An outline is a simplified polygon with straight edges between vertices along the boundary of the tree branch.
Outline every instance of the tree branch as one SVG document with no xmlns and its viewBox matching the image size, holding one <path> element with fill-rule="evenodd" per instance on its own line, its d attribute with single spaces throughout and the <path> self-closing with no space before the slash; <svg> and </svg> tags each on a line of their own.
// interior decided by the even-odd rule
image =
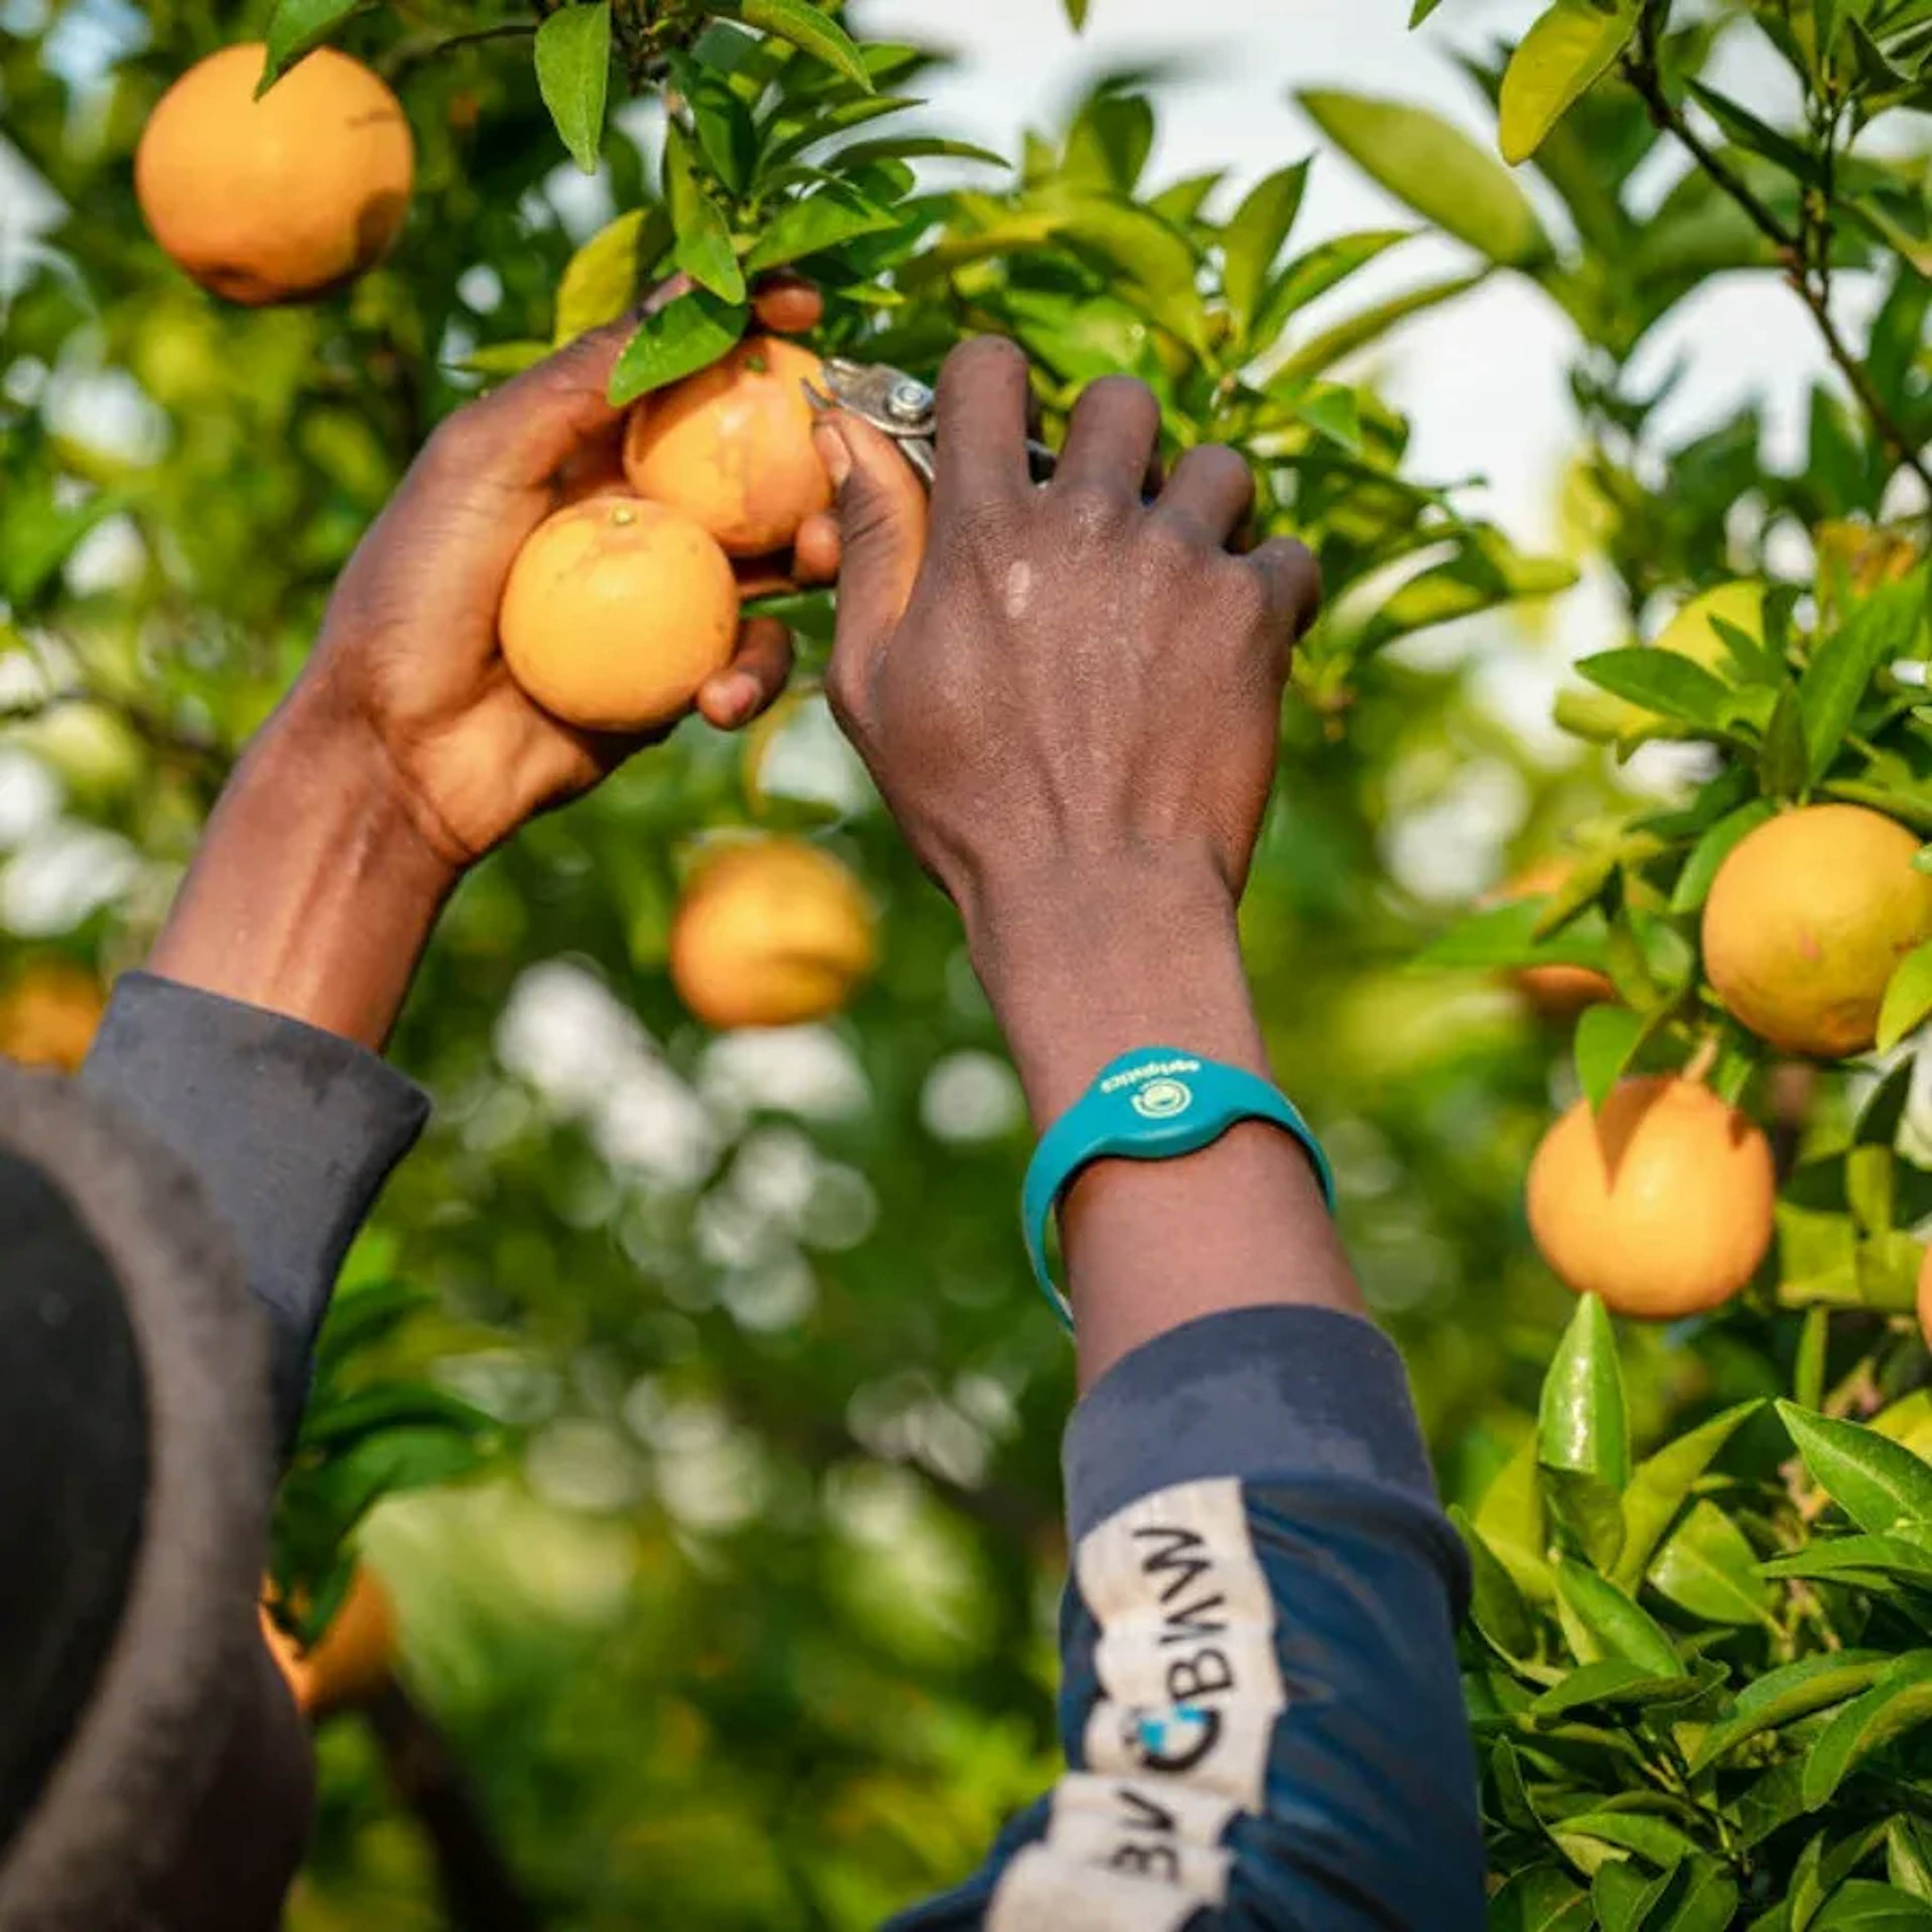
<svg viewBox="0 0 1932 1932">
<path fill-rule="evenodd" d="M 1652 46 L 1646 40 L 1642 53 L 1625 57 L 1622 72 L 1644 102 L 1653 124 L 1679 141 L 1701 170 L 1780 251 L 1789 283 L 1813 316 L 1830 357 L 1852 390 L 1876 432 L 1899 464 L 1912 472 L 1924 489 L 1929 507 L 1932 507 L 1932 473 L 1918 447 L 1900 424 L 1865 369 L 1841 335 L 1830 312 L 1828 268 L 1814 272 L 1806 259 L 1802 237 L 1785 225 L 1720 155 L 1705 142 L 1664 91 Z"/>
<path fill-rule="evenodd" d="M 399 43 L 380 64 L 384 79 L 393 81 L 416 65 L 458 47 L 506 38 L 532 37 L 540 22 L 532 20 L 502 22 L 449 34 L 428 33 Z"/>
</svg>

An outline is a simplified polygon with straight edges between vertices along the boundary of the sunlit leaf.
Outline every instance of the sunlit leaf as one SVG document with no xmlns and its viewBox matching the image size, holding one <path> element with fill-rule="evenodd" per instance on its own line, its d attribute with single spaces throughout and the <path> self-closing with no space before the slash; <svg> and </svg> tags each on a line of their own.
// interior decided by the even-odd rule
<svg viewBox="0 0 1932 1932">
<path fill-rule="evenodd" d="M 1814 1809 L 1828 1800 L 1850 1774 L 1873 1754 L 1907 1732 L 1932 1720 L 1932 1652 L 1918 1652 L 1898 1658 L 1871 1688 L 1838 1712 L 1819 1734 L 1805 1756 L 1802 1790 L 1807 1808 Z"/>
<path fill-rule="evenodd" d="M 1902 1527 L 1932 1526 L 1932 1468 L 1910 1451 L 1857 1424 L 1808 1412 L 1782 1400 L 1777 1408 L 1813 1478 L 1860 1528 L 1874 1534 L 1884 1534 Z"/>
<path fill-rule="evenodd" d="M 868 92 L 872 90 L 874 81 L 860 49 L 842 26 L 808 0 L 743 0 L 740 11 L 744 20 L 800 48 Z"/>
<path fill-rule="evenodd" d="M 726 352 L 742 335 L 749 313 L 743 305 L 725 303 L 706 290 L 697 288 L 680 297 L 643 321 L 614 368 L 609 386 L 610 400 L 620 405 L 708 366 Z"/>
<path fill-rule="evenodd" d="M 278 0 L 266 30 L 266 57 L 262 75 L 255 92 L 259 99 L 287 69 L 308 52 L 325 44 L 338 26 L 368 3 L 366 0 Z"/>
<path fill-rule="evenodd" d="M 1533 155 L 1558 120 L 1615 61 L 1635 32 L 1640 8 L 1634 2 L 1599 8 L 1590 0 L 1555 0 L 1519 42 L 1504 76 L 1498 104 L 1500 149 L 1504 160 L 1514 165 Z"/>
<path fill-rule="evenodd" d="M 539 26 L 535 38 L 535 66 L 539 92 L 563 144 L 584 172 L 593 174 L 597 170 L 607 100 L 611 34 L 609 0 L 590 0 L 590 4 L 562 5 Z"/>
</svg>

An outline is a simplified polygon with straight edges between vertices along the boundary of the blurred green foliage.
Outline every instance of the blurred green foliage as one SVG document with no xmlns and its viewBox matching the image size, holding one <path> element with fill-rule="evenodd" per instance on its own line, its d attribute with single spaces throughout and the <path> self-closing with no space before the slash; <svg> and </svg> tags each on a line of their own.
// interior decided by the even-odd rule
<svg viewBox="0 0 1932 1932">
<path fill-rule="evenodd" d="M 1916 1826 L 1865 1840 L 1874 1802 L 1856 1787 L 1828 1845 L 1801 1802 L 1755 1839 L 1712 1820 L 1732 1798 L 1721 1771 L 1659 1808 L 1658 1781 L 1689 1778 L 1684 1724 L 1736 1721 L 1723 1700 L 1784 1660 L 1675 1581 L 1695 1556 L 1755 1601 L 1754 1568 L 1793 1535 L 1775 1426 L 1759 1411 L 1726 1456 L 1651 1498 L 1663 1576 L 1580 1543 L 1535 1504 L 1544 1365 L 1572 1302 L 1523 1232 L 1521 1175 L 1553 1102 L 1574 1090 L 1559 1039 L 1498 976 L 1546 950 L 1619 935 L 1626 1006 L 1591 1076 L 1696 1050 L 1704 996 L 1676 900 L 1714 816 L 1826 781 L 1873 784 L 1907 824 L 1928 795 L 1923 712 L 1874 651 L 1837 728 L 1871 747 L 1800 773 L 1770 762 L 1772 718 L 1886 577 L 1904 657 L 1924 606 L 1924 526 L 1906 459 L 1930 428 L 1924 285 L 1909 243 L 1923 162 L 1842 155 L 1888 62 L 1921 58 L 1920 0 L 1818 31 L 1753 14 L 1835 112 L 1792 136 L 1808 173 L 1733 114 L 1719 167 L 1801 252 L 1795 268 L 1718 176 L 1695 159 L 1654 208 L 1628 191 L 1683 119 L 1719 18 L 1632 17 L 1630 36 L 1588 88 L 1544 119 L 1532 201 L 1516 177 L 1424 111 L 1334 91 L 1305 98 L 1324 136 L 1458 244 L 1466 270 L 1360 300 L 1349 279 L 1408 232 L 1297 234 L 1307 162 L 1246 185 L 1148 178 L 1156 107 L 1132 75 L 1107 76 L 1010 167 L 887 116 L 912 107 L 933 55 L 848 38 L 803 0 L 536 16 L 419 4 L 16 6 L 0 48 L 8 136 L 60 200 L 60 218 L 8 265 L 0 352 L 0 970 L 77 958 L 106 976 L 140 958 L 236 750 L 302 662 L 334 575 L 432 424 L 482 384 L 616 313 L 674 266 L 700 284 L 632 352 L 626 391 L 745 326 L 744 276 L 795 260 L 828 297 L 819 343 L 930 373 L 963 334 L 1000 328 L 1024 344 L 1048 436 L 1080 385 L 1117 368 L 1160 394 L 1170 442 L 1235 441 L 1252 459 L 1264 529 L 1293 529 L 1315 547 L 1328 613 L 1305 646 L 1283 724 L 1283 778 L 1254 868 L 1244 933 L 1276 1064 L 1328 1141 L 1370 1304 L 1403 1346 L 1446 1490 L 1494 1550 L 1468 1643 L 1498 1862 L 1499 1923 L 1716 1927 L 1803 1881 L 1871 1904 L 1880 1870 L 1912 1900 L 1932 1896 Z M 438 1103 L 352 1260 L 285 1501 L 277 1564 L 311 1624 L 334 1600 L 345 1537 L 388 1579 L 400 1606 L 405 1676 L 544 1922 L 855 1928 L 958 1874 L 1050 1774 L 1065 1346 L 1024 1269 L 1012 1203 L 1028 1141 L 997 1034 L 948 909 L 842 752 L 812 678 L 830 634 L 823 596 L 784 600 L 806 648 L 798 700 L 750 750 L 692 722 L 592 797 L 529 829 L 464 886 L 447 915 L 394 1046 Z M 1661 607 L 1738 577 L 1788 584 L 1782 655 L 1743 672 L 1716 712 L 1660 709 L 1598 734 L 1701 742 L 1704 790 L 1632 808 L 1616 772 L 1521 742 L 1486 701 L 1484 669 L 1525 651 L 1525 613 L 1573 580 L 1570 562 L 1526 554 L 1414 473 L 1406 424 L 1364 377 L 1361 351 L 1487 275 L 1522 274 L 1576 330 L 1574 387 L 1588 440 L 1574 480 L 1588 546 L 1624 592 L 1634 646 Z M 416 206 L 394 260 L 331 302 L 302 310 L 236 311 L 189 286 L 148 239 L 131 187 L 131 149 L 146 112 L 175 75 L 213 47 L 268 30 L 280 52 L 326 37 L 369 59 L 398 86 L 419 156 Z M 1793 1391 L 1809 1410 L 1911 1401 L 1924 1351 L 1886 1312 L 1924 1206 L 1900 1084 L 1828 1070 L 1802 1120 L 1786 1121 L 1828 1241 L 1850 1240 L 1835 1318 L 1781 1312 L 1775 1266 L 1740 1304 L 1701 1324 L 1589 1341 L 1597 1398 L 1648 1455 L 1670 1431 Z M 706 832 L 748 822 L 806 830 L 851 860 L 883 915 L 884 963 L 838 1021 L 778 1036 L 713 1037 L 682 1014 L 664 970 L 680 867 Z M 1807 463 L 1792 475 L 1760 458 L 1761 423 L 1748 412 L 1672 446 L 1628 374 L 1646 334 L 1714 274 L 1793 274 L 1829 318 L 1831 277 L 1878 265 L 1888 291 L 1847 389 L 1820 388 Z M 381 1727 L 352 1714 L 322 1736 L 316 1844 L 290 1917 L 303 1931 L 443 1924 L 440 1856 Z M 1634 1665 L 1698 1684 L 1694 1712 L 1625 1682 L 1560 1724 L 1525 1702 L 1621 1654 L 1603 1588 L 1642 1599 Z M 1844 1639 L 1909 1651 L 1916 1588 L 1904 1558 L 1817 1585 Z M 1441 930 L 1454 900 L 1559 847 L 1586 856 L 1580 883 L 1524 919 Z M 1884 1225 L 1855 1224 L 1833 1174 L 1883 1154 Z M 1537 1568 L 1601 1563 L 1566 1616 Z M 1664 1814 L 1690 1846 L 1574 1821 Z M 1810 1750 L 1814 1704 L 1790 1737 L 1767 1725 L 1749 1760 Z M 1726 1078 L 1760 1105 L 1756 1055 L 1730 1036 Z M 1583 1472 L 1629 1513 L 1628 1468 Z M 1835 1497 L 1868 1532 L 1832 1474 L 1804 1522 Z"/>
</svg>

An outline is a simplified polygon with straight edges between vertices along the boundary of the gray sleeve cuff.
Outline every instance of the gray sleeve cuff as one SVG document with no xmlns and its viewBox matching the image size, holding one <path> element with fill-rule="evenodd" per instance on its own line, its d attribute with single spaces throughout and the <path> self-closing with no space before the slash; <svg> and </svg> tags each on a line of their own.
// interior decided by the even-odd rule
<svg viewBox="0 0 1932 1932">
<path fill-rule="evenodd" d="M 1393 1486 L 1432 1512 L 1438 1508 L 1435 1486 L 1399 1354 L 1367 1320 L 1322 1308 L 1270 1306 L 1238 1309 L 1190 1321 L 1144 1345 L 1116 1363 L 1076 1406 L 1062 1448 L 1070 1537 L 1072 1541 L 1133 1501 L 1172 1484 L 1216 1477 L 1291 1478 L 1312 1475 Z"/>
<path fill-rule="evenodd" d="M 307 1392 L 310 1350 L 344 1256 L 391 1171 L 418 1136 L 429 1110 L 426 1096 L 415 1084 L 356 1042 L 265 1010 L 138 972 L 118 981 L 81 1078 L 190 1164 L 241 1249 L 250 1287 L 271 1316 L 277 1414 L 285 1442 L 292 1437 Z"/>
</svg>

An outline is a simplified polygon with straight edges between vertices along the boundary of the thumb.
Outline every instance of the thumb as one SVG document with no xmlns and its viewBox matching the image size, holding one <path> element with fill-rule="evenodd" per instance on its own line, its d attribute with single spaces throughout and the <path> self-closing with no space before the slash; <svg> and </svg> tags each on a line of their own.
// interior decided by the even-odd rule
<svg viewBox="0 0 1932 1932">
<path fill-rule="evenodd" d="M 815 446 L 833 484 L 841 541 L 836 656 L 848 674 L 860 674 L 890 635 L 908 606 L 925 554 L 928 516 L 927 495 L 919 477 L 889 437 L 859 418 L 842 413 L 822 419 L 814 430 Z"/>
</svg>

